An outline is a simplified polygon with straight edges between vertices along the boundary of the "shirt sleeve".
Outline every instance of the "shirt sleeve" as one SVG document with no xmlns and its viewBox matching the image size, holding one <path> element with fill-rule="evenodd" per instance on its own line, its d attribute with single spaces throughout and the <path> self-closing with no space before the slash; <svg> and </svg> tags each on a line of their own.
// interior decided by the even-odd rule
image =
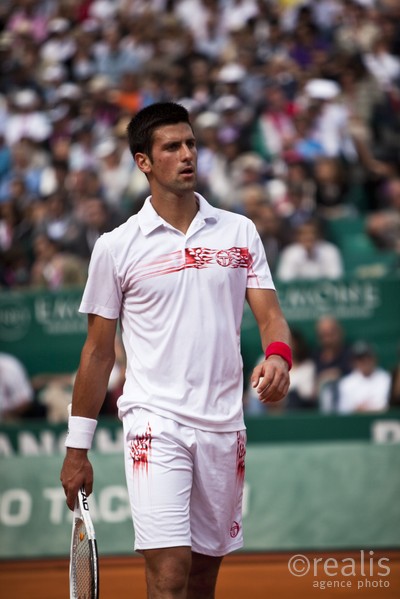
<svg viewBox="0 0 400 599">
<path fill-rule="evenodd" d="M 248 246 L 250 257 L 248 269 L 247 288 L 275 289 L 275 287 L 267 260 L 263 244 L 254 224 L 249 220 Z"/>
<path fill-rule="evenodd" d="M 115 261 L 110 248 L 106 241 L 106 236 L 102 235 L 97 241 L 93 249 L 89 266 L 88 277 L 80 306 L 79 311 L 83 313 L 94 314 L 110 319 L 115 319 L 119 318 L 122 300 L 122 291 Z"/>
</svg>

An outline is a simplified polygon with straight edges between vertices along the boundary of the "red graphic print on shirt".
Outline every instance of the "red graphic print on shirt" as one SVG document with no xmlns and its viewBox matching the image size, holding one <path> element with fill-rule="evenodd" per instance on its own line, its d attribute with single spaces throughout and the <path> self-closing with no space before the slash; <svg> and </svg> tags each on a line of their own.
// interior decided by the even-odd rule
<svg viewBox="0 0 400 599">
<path fill-rule="evenodd" d="M 148 464 L 149 454 L 151 450 L 152 434 L 150 425 L 148 424 L 146 428 L 146 432 L 142 435 L 136 435 L 135 439 L 130 443 L 130 454 L 133 461 L 133 465 L 134 469 L 140 469 L 144 468 L 147 472 L 148 468 Z"/>
<path fill-rule="evenodd" d="M 185 248 L 184 252 L 178 251 L 168 254 L 160 256 L 155 261 L 144 263 L 142 262 L 134 268 L 133 282 L 158 276 L 172 273 L 182 271 L 189 268 L 202 269 L 210 267 L 219 268 L 245 268 L 249 270 L 249 276 L 254 276 L 252 269 L 253 259 L 247 247 L 235 247 L 224 249 L 216 249 L 200 247 Z"/>
<path fill-rule="evenodd" d="M 196 248 L 185 248 L 185 266 L 187 267 L 204 268 L 208 266 L 213 266 L 218 265 L 223 267 L 238 268 L 250 268 L 252 261 L 248 248 L 234 247 L 227 249 L 220 250 L 198 247 Z"/>
</svg>

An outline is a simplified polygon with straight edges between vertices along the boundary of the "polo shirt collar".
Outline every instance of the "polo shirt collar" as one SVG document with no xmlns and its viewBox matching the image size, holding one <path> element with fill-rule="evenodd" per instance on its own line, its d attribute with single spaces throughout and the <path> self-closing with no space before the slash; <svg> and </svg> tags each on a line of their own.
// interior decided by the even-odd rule
<svg viewBox="0 0 400 599">
<path fill-rule="evenodd" d="M 138 223 L 141 230 L 144 235 L 148 235 L 156 229 L 167 224 L 164 219 L 158 215 L 151 203 L 151 196 L 148 196 L 145 201 L 143 206 L 138 213 Z M 208 222 L 217 222 L 218 218 L 218 211 L 208 203 L 206 199 L 198 193 L 195 193 L 199 205 L 199 209 L 194 220 Z"/>
</svg>

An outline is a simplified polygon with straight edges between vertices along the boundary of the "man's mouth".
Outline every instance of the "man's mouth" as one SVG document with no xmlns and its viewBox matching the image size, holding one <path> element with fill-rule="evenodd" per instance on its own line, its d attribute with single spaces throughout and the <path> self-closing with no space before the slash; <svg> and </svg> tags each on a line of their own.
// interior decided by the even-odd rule
<svg viewBox="0 0 400 599">
<path fill-rule="evenodd" d="M 180 171 L 180 174 L 189 175 L 194 174 L 194 168 L 191 166 L 187 166 L 189 167 L 186 167 Z"/>
</svg>

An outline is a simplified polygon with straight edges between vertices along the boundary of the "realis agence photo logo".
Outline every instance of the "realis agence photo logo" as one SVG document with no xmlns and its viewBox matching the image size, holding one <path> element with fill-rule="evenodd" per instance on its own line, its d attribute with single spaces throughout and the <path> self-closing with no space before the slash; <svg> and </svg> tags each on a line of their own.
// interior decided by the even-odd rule
<svg viewBox="0 0 400 599">
<path fill-rule="evenodd" d="M 308 576 L 311 580 L 312 587 L 321 589 L 348 588 L 361 591 L 365 589 L 381 589 L 390 588 L 390 558 L 378 555 L 372 550 L 362 550 L 347 557 L 323 557 L 300 554 L 292 555 L 288 561 L 288 567 L 290 574 L 296 577 L 303 577 Z"/>
</svg>

